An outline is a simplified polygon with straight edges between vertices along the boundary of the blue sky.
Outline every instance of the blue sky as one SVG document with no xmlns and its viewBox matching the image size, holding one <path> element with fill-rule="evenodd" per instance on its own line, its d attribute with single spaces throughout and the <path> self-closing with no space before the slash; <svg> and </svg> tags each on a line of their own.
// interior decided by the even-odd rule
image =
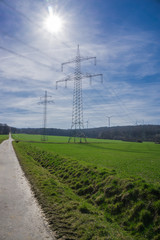
<svg viewBox="0 0 160 240">
<path fill-rule="evenodd" d="M 70 73 L 74 73 L 74 65 L 66 65 L 63 72 L 61 72 L 61 63 L 71 60 L 76 56 L 77 46 L 79 43 L 81 55 L 85 57 L 97 57 L 97 64 L 95 67 L 92 61 L 87 61 L 82 63 L 82 72 L 94 74 L 103 73 L 103 83 L 102 85 L 99 78 L 94 78 L 91 86 L 88 79 L 83 80 L 83 112 L 85 126 L 94 127 L 108 126 L 108 116 L 111 116 L 111 126 L 117 126 L 143 124 L 160 124 L 160 10 L 160 0 L 154 0 L 61 0 L 0 0 L 0 121 L 14 127 L 41 127 L 43 120 L 43 106 L 37 104 L 46 90 L 51 96 L 55 103 L 48 106 L 47 123 L 47 127 L 60 128 L 70 128 L 72 117 L 73 82 L 69 82 L 67 88 L 61 83 L 56 91 L 56 81 L 64 78 Z M 48 32 L 44 23 L 49 14 L 48 10 L 48 6 L 52 7 L 53 11 L 57 13 L 63 21 L 61 32 L 53 33 Z"/>
</svg>

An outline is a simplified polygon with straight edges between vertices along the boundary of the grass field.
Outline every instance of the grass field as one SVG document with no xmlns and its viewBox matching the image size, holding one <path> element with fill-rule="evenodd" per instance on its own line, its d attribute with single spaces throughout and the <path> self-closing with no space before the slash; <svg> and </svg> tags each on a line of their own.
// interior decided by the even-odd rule
<svg viewBox="0 0 160 240">
<path fill-rule="evenodd" d="M 67 144 L 68 138 L 62 137 L 50 137 L 50 143 L 42 143 L 37 141 L 40 136 L 24 135 L 17 135 L 13 136 L 17 141 L 13 143 L 18 157 L 23 168 L 32 185 L 33 189 L 49 220 L 51 225 L 58 233 L 58 237 L 64 237 L 64 239 L 99 240 L 160 240 L 160 187 L 159 176 L 160 162 L 159 158 L 160 154 L 160 145 L 148 142 L 140 143 L 136 143 L 117 141 L 111 141 L 107 140 L 102 142 L 92 139 L 90 143 L 84 144 Z"/>
<path fill-rule="evenodd" d="M 144 178 L 146 181 L 154 183 L 160 183 L 160 145 L 150 142 L 138 143 L 132 142 L 128 142 L 109 140 L 101 140 L 102 142 L 100 144 L 100 139 L 89 139 L 89 144 L 63 144 L 63 142 L 67 142 L 68 138 L 66 137 L 56 137 L 48 136 L 48 142 L 58 142 L 60 144 L 48 143 L 32 143 L 36 146 L 46 151 L 53 152 L 61 155 L 66 157 L 70 157 L 76 159 L 80 161 L 84 164 L 89 164 L 103 168 L 107 168 L 116 170 L 117 174 L 121 177 L 129 177 L 131 176 Z M 13 138 L 26 141 L 40 141 L 40 136 L 32 135 L 15 135 Z"/>
<path fill-rule="evenodd" d="M 15 138 L 13 139 L 24 141 L 32 141 L 41 142 L 42 135 L 41 137 L 41 135 L 37 135 L 23 134 L 13 134 L 11 135 Z M 70 137 L 62 136 L 46 136 L 47 140 L 46 143 L 52 142 L 53 143 L 68 143 L 68 138 Z M 108 140 L 95 139 L 91 138 L 87 138 L 87 141 L 90 142 L 108 142 Z M 114 140 L 110 140 L 111 143 Z"/>
<path fill-rule="evenodd" d="M 7 139 L 8 139 L 8 135 L 0 135 L 0 143 Z"/>
</svg>

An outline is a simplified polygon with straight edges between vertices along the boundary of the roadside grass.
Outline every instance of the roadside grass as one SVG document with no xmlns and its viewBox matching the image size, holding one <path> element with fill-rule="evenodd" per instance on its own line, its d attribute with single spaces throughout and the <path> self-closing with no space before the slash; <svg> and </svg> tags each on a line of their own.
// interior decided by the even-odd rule
<svg viewBox="0 0 160 240">
<path fill-rule="evenodd" d="M 4 142 L 3 141 L 8 139 L 8 135 L 0 135 L 0 143 Z"/>
<path fill-rule="evenodd" d="M 129 239 L 151 239 L 156 240 L 160 239 L 160 186 L 157 182 L 157 186 L 147 182 L 141 178 L 135 177 L 122 178 L 122 173 L 121 178 L 117 175 L 115 170 L 110 168 L 96 166 L 86 161 L 62 156 L 55 151 L 57 146 L 61 146 L 61 152 L 65 152 L 63 148 L 66 144 L 32 144 L 21 142 L 13 144 L 22 165 L 26 173 L 33 185 L 34 190 L 49 217 L 53 218 L 53 229 L 57 215 L 64 224 L 66 215 L 68 226 L 66 233 L 60 231 L 57 225 L 57 230 L 61 236 L 65 236 L 65 239 Z M 86 144 L 67 144 L 68 147 L 73 146 L 78 146 L 82 150 Z M 48 150 L 47 146 L 52 146 L 53 149 Z M 135 148 L 130 147 L 130 154 Z M 92 146 L 92 151 L 87 153 L 94 155 Z M 139 149 L 139 153 L 144 151 Z M 119 145 L 118 149 L 122 150 Z M 45 173 L 44 178 L 42 173 Z M 66 234 L 71 234 L 72 237 Z"/>
<path fill-rule="evenodd" d="M 63 181 L 63 176 L 59 177 L 59 174 L 62 175 L 66 173 L 66 171 L 60 171 L 58 175 L 54 173 L 53 163 L 56 156 L 45 154 L 44 156 L 44 152 L 38 152 L 33 149 L 31 145 L 24 143 L 18 143 L 14 142 L 13 144 L 17 155 L 21 165 L 27 177 L 31 183 L 32 188 L 44 211 L 47 217 L 52 228 L 57 234 L 57 239 L 76 240 L 80 239 L 85 240 L 93 239 L 94 240 L 100 239 L 101 240 L 131 240 L 136 239 L 131 236 L 124 230 L 115 222 L 110 217 L 108 221 L 102 209 L 101 209 L 96 205 L 93 204 L 85 198 L 75 192 L 74 189 L 67 184 L 67 182 Z M 39 158 L 41 156 L 43 156 L 43 160 Z"/>
</svg>

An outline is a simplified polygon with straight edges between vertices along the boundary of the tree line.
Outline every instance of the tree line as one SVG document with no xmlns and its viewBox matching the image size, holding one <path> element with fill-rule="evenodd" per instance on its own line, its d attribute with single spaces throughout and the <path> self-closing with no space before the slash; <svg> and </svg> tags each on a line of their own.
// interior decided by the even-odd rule
<svg viewBox="0 0 160 240">
<path fill-rule="evenodd" d="M 106 127 L 92 128 L 84 129 L 85 136 L 89 138 L 106 139 L 120 140 L 127 141 L 135 141 L 139 142 L 146 141 L 151 141 L 155 142 L 160 143 L 160 125 L 139 125 L 135 126 L 126 126 Z M 43 135 L 44 133 L 44 129 L 42 128 L 16 128 L 7 126 L 7 124 L 0 124 L 0 134 L 8 134 L 9 132 L 10 131 L 17 134 L 20 133 L 30 134 Z M 67 129 L 47 128 L 45 130 L 45 134 L 47 135 L 62 136 L 71 136 L 73 130 Z"/>
<path fill-rule="evenodd" d="M 9 134 L 10 128 L 7 124 L 4 124 L 0 123 L 0 134 L 3 135 Z"/>
</svg>

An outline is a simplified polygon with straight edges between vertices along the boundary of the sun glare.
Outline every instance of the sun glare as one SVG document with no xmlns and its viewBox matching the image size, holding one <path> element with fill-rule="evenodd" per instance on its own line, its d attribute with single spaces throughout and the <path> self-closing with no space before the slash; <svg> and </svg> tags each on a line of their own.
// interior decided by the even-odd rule
<svg viewBox="0 0 160 240">
<path fill-rule="evenodd" d="M 63 22 L 61 17 L 55 14 L 54 15 L 50 14 L 46 20 L 45 23 L 45 27 L 47 31 L 53 34 L 53 33 L 57 33 L 61 31 L 62 30 Z"/>
</svg>

